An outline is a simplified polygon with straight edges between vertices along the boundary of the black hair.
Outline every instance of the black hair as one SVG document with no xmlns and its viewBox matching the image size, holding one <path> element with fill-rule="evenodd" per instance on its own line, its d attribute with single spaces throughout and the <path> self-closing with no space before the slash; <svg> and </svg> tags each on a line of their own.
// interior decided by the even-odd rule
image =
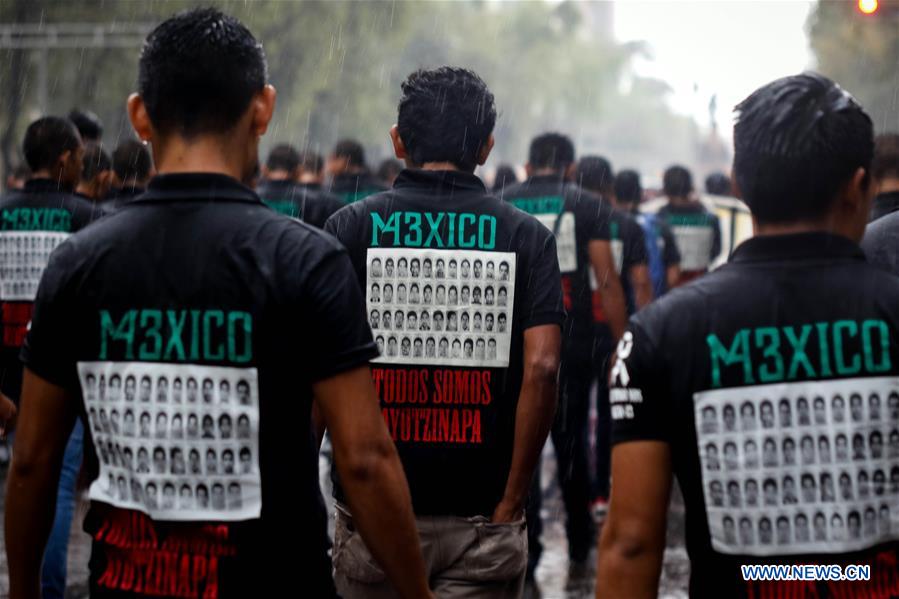
<svg viewBox="0 0 899 599">
<path fill-rule="evenodd" d="M 675 165 L 668 168 L 665 172 L 663 178 L 663 190 L 666 195 L 670 197 L 686 197 L 694 190 L 692 176 L 687 168 L 679 165 Z"/>
<path fill-rule="evenodd" d="M 723 196 L 728 196 L 732 195 L 732 184 L 730 179 L 724 172 L 715 172 L 706 177 L 705 182 L 705 191 L 709 194 Z"/>
<path fill-rule="evenodd" d="M 82 138 L 85 142 L 92 141 L 100 141 L 104 130 L 102 123 L 99 118 L 95 113 L 88 111 L 82 111 L 74 108 L 68 115 L 68 119 L 74 124 Z"/>
<path fill-rule="evenodd" d="M 484 81 L 474 71 L 456 67 L 444 66 L 435 69 L 414 71 L 401 85 L 402 95 L 398 107 L 398 131 L 412 165 L 421 165 L 428 162 L 450 162 L 463 171 L 472 172 L 477 167 L 480 154 L 491 136 L 497 119 L 497 113 L 494 96 Z"/>
<path fill-rule="evenodd" d="M 264 88 L 267 77 L 267 66 L 262 46 L 242 23 L 214 8 L 199 8 L 182 12 L 164 21 L 149 34 L 142 49 L 139 62 L 138 89 L 154 127 L 163 132 L 175 131 L 188 138 L 205 133 L 225 133 L 233 127 L 246 110 L 253 96 Z"/>
<path fill-rule="evenodd" d="M 614 189 L 616 198 L 619 203 L 634 204 L 639 204 L 642 199 L 643 191 L 640 179 L 640 175 L 634 170 L 622 170 L 616 175 L 614 183 Z"/>
<path fill-rule="evenodd" d="M 324 162 L 320 154 L 307 150 L 299 154 L 299 164 L 303 171 L 315 173 L 320 173 L 324 167 Z"/>
<path fill-rule="evenodd" d="M 10 172 L 12 177 L 18 179 L 28 179 L 31 175 L 31 170 L 26 163 L 20 163 L 12 168 Z"/>
<path fill-rule="evenodd" d="M 614 174 L 610 161 L 603 157 L 599 156 L 584 156 L 578 162 L 576 172 L 575 179 L 580 186 L 590 191 L 601 193 L 607 193 L 614 185 Z"/>
<path fill-rule="evenodd" d="M 278 144 L 269 153 L 266 162 L 266 167 L 270 170 L 282 170 L 290 172 L 294 172 L 299 168 L 300 162 L 300 156 L 298 151 L 292 146 L 288 144 Z"/>
<path fill-rule="evenodd" d="M 871 166 L 871 173 L 874 179 L 878 180 L 882 180 L 889 177 L 895 178 L 899 178 L 899 134 L 894 133 L 878 135 L 875 139 L 874 154 Z"/>
<path fill-rule="evenodd" d="M 492 189 L 495 192 L 501 192 L 504 188 L 517 183 L 518 179 L 515 169 L 511 165 L 503 164 L 498 166 L 496 172 Z"/>
<path fill-rule="evenodd" d="M 758 89 L 736 107 L 737 119 L 734 129 L 734 175 L 745 202 L 759 222 L 794 222 L 798 220 L 820 218 L 829 210 L 838 191 L 853 175 L 858 168 L 869 169 L 874 150 L 872 121 L 855 99 L 833 81 L 816 73 L 805 73 L 776 80 Z"/>
<path fill-rule="evenodd" d="M 74 124 L 66 118 L 47 116 L 30 123 L 26 131 L 23 143 L 23 152 L 27 163 L 32 172 L 54 167 L 57 161 L 64 152 L 74 150 L 81 146 L 81 138 Z"/>
<path fill-rule="evenodd" d="M 88 142 L 85 147 L 85 151 L 82 169 L 81 180 L 85 182 L 91 182 L 98 174 L 112 169 L 112 161 L 108 153 L 102 147 L 99 143 L 93 142 Z"/>
<path fill-rule="evenodd" d="M 385 159 L 380 164 L 377 170 L 377 178 L 386 184 L 391 183 L 402 170 L 404 167 L 403 163 L 395 159 Z"/>
<path fill-rule="evenodd" d="M 358 141 L 350 139 L 344 139 L 337 142 L 332 154 L 336 158 L 345 158 L 349 167 L 365 168 L 365 154 L 363 146 Z"/>
<path fill-rule="evenodd" d="M 575 151 L 573 143 L 569 137 L 558 133 L 545 133 L 531 140 L 528 160 L 532 168 L 548 168 L 556 170 L 563 170 L 575 161 Z"/>
<path fill-rule="evenodd" d="M 152 167 L 152 158 L 146 145 L 137 140 L 129 139 L 120 143 L 113 152 L 112 161 L 113 169 L 118 179 L 123 182 L 133 178 L 139 182 L 145 181 L 149 178 Z"/>
</svg>

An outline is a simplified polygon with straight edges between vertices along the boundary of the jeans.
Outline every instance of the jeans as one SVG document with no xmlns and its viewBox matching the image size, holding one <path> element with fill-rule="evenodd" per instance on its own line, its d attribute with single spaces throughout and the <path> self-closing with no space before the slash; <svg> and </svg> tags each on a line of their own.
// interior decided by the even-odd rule
<svg viewBox="0 0 899 599">
<path fill-rule="evenodd" d="M 80 420 L 76 420 L 65 450 L 57 494 L 56 511 L 52 530 L 45 549 L 41 577 L 42 599 L 63 599 L 66 586 L 68 542 L 74 513 L 76 484 L 83 458 L 83 427 Z"/>
</svg>

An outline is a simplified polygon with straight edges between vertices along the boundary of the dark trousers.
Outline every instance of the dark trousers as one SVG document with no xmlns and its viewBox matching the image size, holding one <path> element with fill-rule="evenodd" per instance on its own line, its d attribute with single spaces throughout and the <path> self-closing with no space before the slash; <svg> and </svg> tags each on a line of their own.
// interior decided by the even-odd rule
<svg viewBox="0 0 899 599">
<path fill-rule="evenodd" d="M 596 347 L 594 354 L 594 359 L 597 384 L 596 404 L 597 412 L 595 434 L 595 468 L 593 484 L 593 498 L 609 498 L 610 488 L 610 436 L 611 432 L 608 375 L 614 347 L 612 343 L 611 332 L 608 328 L 598 324 Z"/>
<path fill-rule="evenodd" d="M 586 559 L 594 542 L 595 532 L 590 510 L 590 479 L 587 460 L 588 445 L 587 441 L 590 386 L 594 375 L 592 362 L 589 358 L 590 352 L 585 356 L 570 360 L 563 359 L 560 371 L 560 394 L 557 412 L 551 431 L 551 437 L 557 460 L 557 471 L 566 513 L 566 527 L 569 549 L 569 558 L 573 561 L 582 561 Z M 540 514 L 542 499 L 540 484 L 540 467 L 538 463 L 533 480 L 527 511 L 529 552 L 528 561 L 528 572 L 533 575 L 543 550 L 540 540 L 542 525 Z"/>
</svg>

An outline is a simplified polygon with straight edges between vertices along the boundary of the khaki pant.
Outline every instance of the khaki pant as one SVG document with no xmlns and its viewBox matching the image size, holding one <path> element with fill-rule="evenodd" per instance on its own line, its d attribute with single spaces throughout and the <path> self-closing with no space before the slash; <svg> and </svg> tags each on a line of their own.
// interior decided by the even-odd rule
<svg viewBox="0 0 899 599">
<path fill-rule="evenodd" d="M 432 590 L 438 599 L 513 599 L 522 596 L 527 560 L 527 538 L 525 520 L 504 524 L 494 524 L 482 516 L 467 518 L 448 516 L 434 516 L 416 518 L 425 563 Z M 386 576 L 365 545 L 346 508 L 338 504 L 335 528 L 335 540 L 333 554 L 334 577 L 338 592 L 344 599 L 371 599 L 392 598 L 397 597 Z"/>
</svg>

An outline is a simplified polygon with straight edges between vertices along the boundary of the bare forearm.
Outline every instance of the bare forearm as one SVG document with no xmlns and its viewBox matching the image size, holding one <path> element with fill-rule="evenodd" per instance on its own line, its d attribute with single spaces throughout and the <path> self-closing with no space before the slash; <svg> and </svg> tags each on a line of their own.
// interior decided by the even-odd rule
<svg viewBox="0 0 899 599">
<path fill-rule="evenodd" d="M 653 301 L 654 298 L 652 285 L 647 266 L 645 264 L 631 268 L 630 273 L 630 279 L 632 287 L 634 291 L 634 298 L 637 310 L 641 309 Z"/>
<path fill-rule="evenodd" d="M 17 464 L 14 456 L 7 485 L 5 523 L 5 535 L 10 581 L 10 599 L 40 599 L 40 574 L 43 552 L 53 523 L 59 467 L 22 467 Z"/>
<path fill-rule="evenodd" d="M 392 444 L 388 441 L 386 445 L 370 452 L 364 464 L 340 470 L 340 456 L 336 456 L 338 468 L 355 524 L 369 549 L 396 588 L 398 596 L 411 598 L 430 597 L 426 580 L 408 576 L 410 572 L 425 572 L 408 486 L 401 463 Z"/>
<path fill-rule="evenodd" d="M 679 265 L 668 266 L 666 272 L 667 286 L 669 290 L 677 287 L 680 281 L 681 272 Z"/>
<path fill-rule="evenodd" d="M 658 596 L 658 583 L 661 569 L 663 548 L 636 545 L 632 545 L 616 537 L 613 527 L 608 526 L 603 529 L 600 545 L 596 594 L 597 598 L 611 598 L 626 597 L 634 599 L 650 599 Z"/>
<path fill-rule="evenodd" d="M 624 333 L 627 323 L 627 309 L 623 289 L 619 279 L 616 275 L 609 275 L 603 285 L 601 293 L 602 310 L 606 315 L 616 343 Z"/>
</svg>

